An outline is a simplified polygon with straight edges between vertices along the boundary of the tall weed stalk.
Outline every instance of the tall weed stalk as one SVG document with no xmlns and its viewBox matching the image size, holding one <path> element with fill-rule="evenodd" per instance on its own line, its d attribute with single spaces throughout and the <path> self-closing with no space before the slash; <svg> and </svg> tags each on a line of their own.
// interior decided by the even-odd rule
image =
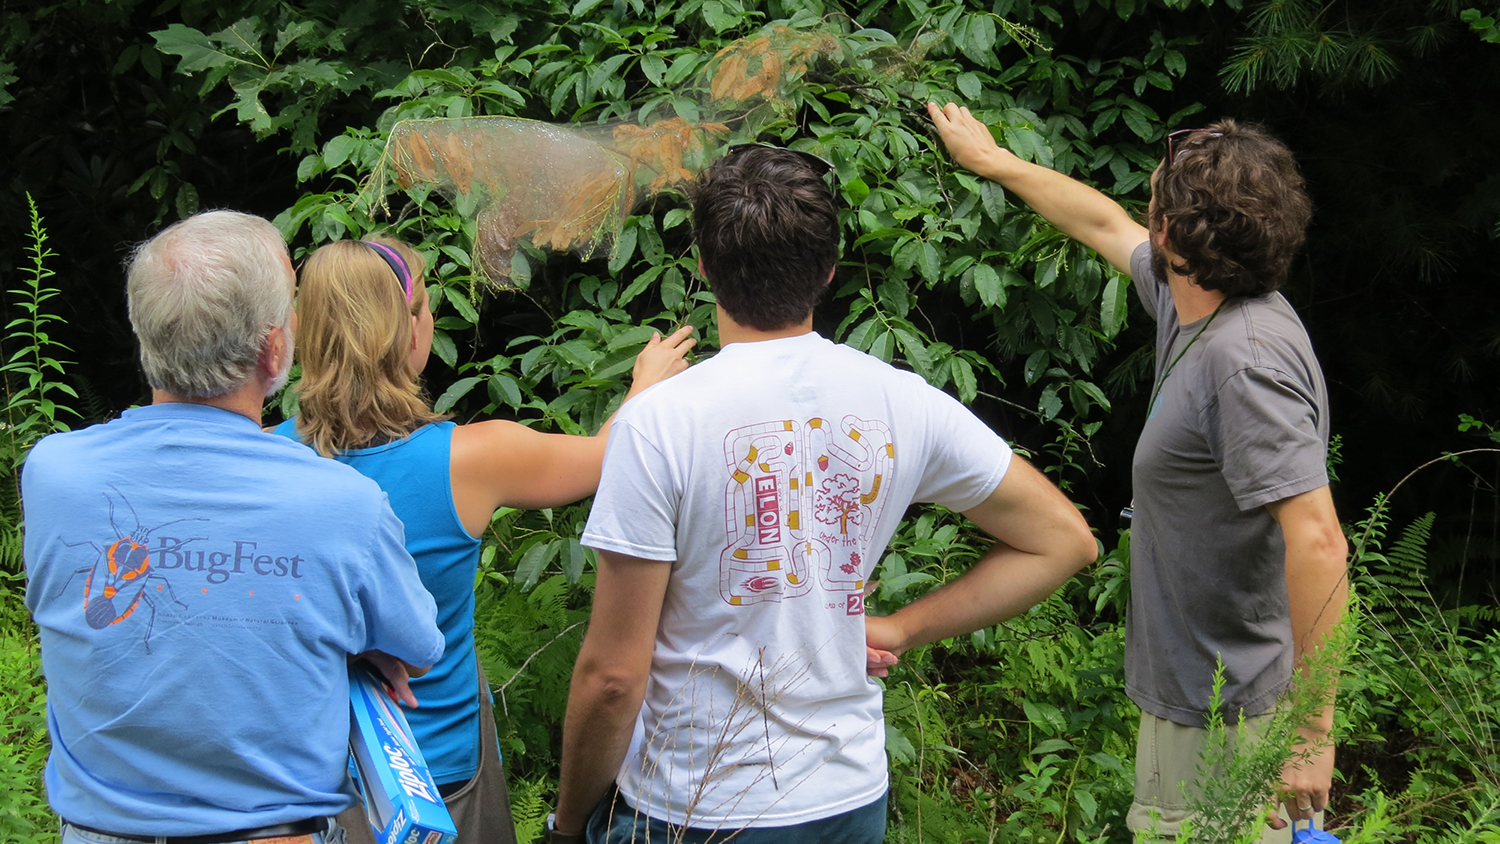
<svg viewBox="0 0 1500 844">
<path fill-rule="evenodd" d="M 6 305 L 21 313 L 7 323 L 1 344 L 8 353 L 0 370 L 5 390 L 3 425 L 0 429 L 0 556 L 0 674 L 9 680 L 0 690 L 0 781 L 8 784 L 0 790 L 0 841 L 22 844 L 51 844 L 57 840 L 57 822 L 46 802 L 43 773 L 48 748 L 44 691 L 36 632 L 22 601 L 22 532 L 19 491 L 20 469 L 31 446 L 48 434 L 69 428 L 60 416 L 78 414 L 58 401 L 58 395 L 78 396 L 62 379 L 65 365 L 55 355 L 68 349 L 49 335 L 48 327 L 64 318 L 48 312 L 45 305 L 61 292 L 45 284 L 55 273 L 45 263 L 56 254 L 47 246 L 47 234 L 34 200 L 28 195 L 30 218 L 28 259 L 18 286 L 9 290 Z"/>
<path fill-rule="evenodd" d="M 70 427 L 59 417 L 79 415 L 70 407 L 59 403 L 58 393 L 78 399 L 76 391 L 63 380 L 65 363 L 54 356 L 71 349 L 49 336 L 49 326 L 64 321 L 62 316 L 47 311 L 45 304 L 62 293 L 45 283 L 56 274 L 45 263 L 56 254 L 47 243 L 48 237 L 34 199 L 28 194 L 30 222 L 27 266 L 23 270 L 20 285 L 8 291 L 11 300 L 6 304 L 22 313 L 7 323 L 5 341 L 10 353 L 0 371 L 6 373 L 5 442 L 12 467 L 19 466 L 30 446 L 42 437 L 56 431 L 67 431 Z"/>
</svg>

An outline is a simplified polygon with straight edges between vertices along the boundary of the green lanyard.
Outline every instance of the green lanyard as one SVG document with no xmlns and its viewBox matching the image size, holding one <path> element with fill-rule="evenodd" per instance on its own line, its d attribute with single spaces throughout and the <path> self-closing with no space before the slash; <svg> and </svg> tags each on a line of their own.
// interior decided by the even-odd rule
<svg viewBox="0 0 1500 844">
<path fill-rule="evenodd" d="M 1147 411 L 1149 420 L 1154 410 L 1156 402 L 1168 377 L 1176 366 L 1191 347 L 1203 334 L 1228 300 L 1227 298 L 1220 302 L 1204 324 L 1171 362 L 1157 382 L 1150 400 Z"/>
</svg>

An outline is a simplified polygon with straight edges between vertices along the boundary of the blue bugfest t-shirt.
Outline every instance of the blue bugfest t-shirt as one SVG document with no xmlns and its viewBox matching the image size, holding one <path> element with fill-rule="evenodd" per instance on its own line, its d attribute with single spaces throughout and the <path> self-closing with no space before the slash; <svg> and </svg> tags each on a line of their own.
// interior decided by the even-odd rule
<svg viewBox="0 0 1500 844">
<path fill-rule="evenodd" d="M 479 722 L 478 679 L 474 633 L 474 586 L 481 542 L 467 533 L 457 514 L 451 490 L 450 459 L 453 422 L 428 424 L 405 438 L 378 446 L 341 452 L 335 458 L 377 482 L 388 495 L 393 510 L 405 525 L 406 547 L 415 560 L 421 580 L 437 602 L 437 621 L 446 641 L 443 657 L 425 676 L 410 681 L 420 707 L 404 712 L 436 783 L 464 782 L 476 774 L 479 754 Z M 297 439 L 295 419 L 278 426 L 275 433 Z"/>
<path fill-rule="evenodd" d="M 211 834 L 339 813 L 353 802 L 346 771 L 349 719 L 346 655 L 376 648 L 415 665 L 432 665 L 443 652 L 433 604 L 404 548 L 403 529 L 375 483 L 301 445 L 264 433 L 249 418 L 203 405 L 167 404 L 133 409 L 110 423 L 44 438 L 30 454 L 22 478 L 28 603 L 40 628 L 52 747 L 45 775 L 50 804 L 63 819 L 123 834 L 181 836 Z"/>
</svg>

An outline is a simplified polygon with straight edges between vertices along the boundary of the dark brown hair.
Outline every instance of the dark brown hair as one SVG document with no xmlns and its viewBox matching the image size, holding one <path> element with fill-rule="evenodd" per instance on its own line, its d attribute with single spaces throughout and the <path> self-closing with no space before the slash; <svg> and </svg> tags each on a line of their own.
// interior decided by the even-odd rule
<svg viewBox="0 0 1500 844">
<path fill-rule="evenodd" d="M 1193 133 L 1173 146 L 1174 161 L 1164 162 L 1155 175 L 1149 223 L 1153 232 L 1160 232 L 1164 221 L 1170 250 L 1182 260 L 1171 269 L 1194 280 L 1200 287 L 1234 296 L 1260 296 L 1278 289 L 1285 281 L 1295 253 L 1303 246 L 1312 206 L 1290 150 L 1261 128 L 1227 119 Z"/>
<path fill-rule="evenodd" d="M 821 298 L 838 257 L 839 227 L 833 195 L 818 173 L 796 153 L 782 149 L 753 146 L 715 162 L 692 189 L 694 236 L 709 284 L 720 305 L 735 322 L 756 330 L 773 331 L 802 322 Z"/>
</svg>

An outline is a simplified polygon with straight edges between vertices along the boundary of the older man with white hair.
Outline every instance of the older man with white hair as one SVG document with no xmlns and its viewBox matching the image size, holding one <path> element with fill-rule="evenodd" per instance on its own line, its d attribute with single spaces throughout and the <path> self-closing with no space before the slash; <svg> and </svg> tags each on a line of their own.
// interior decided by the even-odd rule
<svg viewBox="0 0 1500 844">
<path fill-rule="evenodd" d="M 388 669 L 432 665 L 444 649 L 431 598 L 421 585 L 398 522 L 379 487 L 350 468 L 260 429 L 261 402 L 285 381 L 292 360 L 294 273 L 278 230 L 259 217 L 217 210 L 180 221 L 137 249 L 128 274 L 129 313 L 154 401 L 106 424 L 47 437 L 34 448 L 23 471 L 27 603 L 39 625 L 53 749 L 45 772 L 50 803 L 62 819 L 63 844 L 215 844 L 273 840 L 278 844 L 337 844 L 344 836 L 332 818 L 354 801 L 346 770 L 349 714 L 346 662 L 350 654 L 377 652 Z"/>
</svg>

